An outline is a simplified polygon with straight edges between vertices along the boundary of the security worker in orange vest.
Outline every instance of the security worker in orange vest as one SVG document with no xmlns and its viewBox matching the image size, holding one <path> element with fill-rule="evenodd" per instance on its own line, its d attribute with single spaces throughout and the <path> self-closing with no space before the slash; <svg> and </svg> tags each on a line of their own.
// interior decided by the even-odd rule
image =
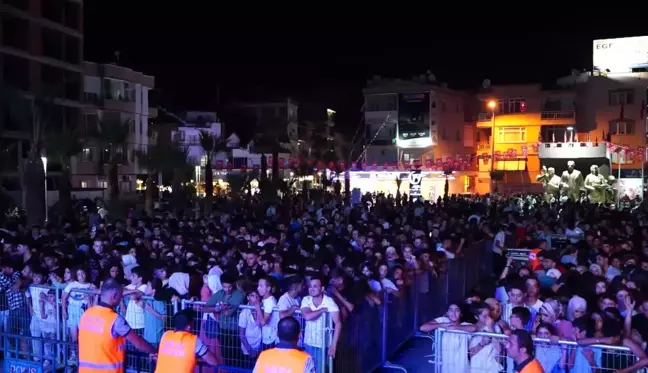
<svg viewBox="0 0 648 373">
<path fill-rule="evenodd" d="M 173 319 L 174 331 L 167 331 L 163 336 L 160 342 L 155 373 L 193 373 L 196 364 L 198 356 L 211 365 L 215 366 L 219 365 L 219 359 L 208 350 L 208 346 L 201 341 L 195 334 L 191 333 L 194 323 L 194 311 L 190 309 L 185 309 L 175 314 Z"/>
<path fill-rule="evenodd" d="M 114 279 L 110 278 L 103 283 L 100 293 L 100 300 L 97 305 L 90 308 L 84 312 L 80 320 L 78 341 L 79 345 L 79 373 L 120 373 L 124 372 L 125 352 L 125 341 L 129 342 L 140 351 L 151 354 L 156 351 L 152 346 L 130 328 L 126 320 L 115 311 L 114 307 L 118 306 L 122 298 L 123 286 Z"/>
<path fill-rule="evenodd" d="M 255 373 L 292 372 L 316 373 L 316 368 L 311 356 L 297 347 L 301 330 L 299 322 L 293 317 L 289 316 L 281 319 L 278 324 L 277 333 L 280 342 L 274 348 L 264 351 L 260 354 L 253 371 Z"/>
<path fill-rule="evenodd" d="M 545 373 L 540 363 L 534 357 L 534 343 L 530 334 L 525 330 L 521 329 L 513 330 L 509 337 L 506 346 L 508 356 L 512 358 L 514 362 L 514 367 L 513 372 L 518 373 Z"/>
</svg>

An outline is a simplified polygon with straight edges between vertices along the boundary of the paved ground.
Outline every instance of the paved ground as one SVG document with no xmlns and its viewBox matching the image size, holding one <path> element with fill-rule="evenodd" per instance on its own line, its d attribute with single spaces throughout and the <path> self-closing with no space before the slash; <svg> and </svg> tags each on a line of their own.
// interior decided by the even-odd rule
<svg viewBox="0 0 648 373">
<path fill-rule="evenodd" d="M 390 362 L 404 368 L 409 373 L 429 373 L 433 365 L 429 362 L 432 358 L 432 342 L 430 339 L 414 338 L 407 342 L 403 349 Z M 389 368 L 383 368 L 378 372 L 387 373 L 403 372 L 403 369 Z"/>
</svg>

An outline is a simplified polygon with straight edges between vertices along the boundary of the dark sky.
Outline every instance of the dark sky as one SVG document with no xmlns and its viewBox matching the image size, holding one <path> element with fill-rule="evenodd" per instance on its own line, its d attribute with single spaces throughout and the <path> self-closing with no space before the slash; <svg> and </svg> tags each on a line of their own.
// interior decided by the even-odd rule
<svg viewBox="0 0 648 373">
<path fill-rule="evenodd" d="M 348 122 L 348 126 L 355 127 L 362 101 L 361 91 L 367 79 L 375 74 L 385 77 L 409 78 L 429 70 L 452 87 L 477 88 L 486 77 L 496 84 L 542 81 L 569 74 L 571 68 L 590 68 L 593 38 L 648 35 L 648 22 L 643 21 L 639 8 L 619 20 L 604 18 L 615 11 L 610 9 L 593 18 L 594 10 L 587 11 L 587 16 L 574 15 L 559 17 L 547 13 L 527 18 L 511 16 L 516 13 L 502 12 L 498 15 L 467 16 L 433 15 L 400 17 L 396 14 L 334 16 L 322 10 L 320 15 L 300 16 L 298 11 L 275 11 L 276 15 L 259 11 L 259 15 L 222 15 L 226 12 L 216 7 L 181 5 L 200 3 L 189 0 L 182 2 L 95 0 L 85 2 L 85 59 L 104 63 L 113 60 L 115 49 L 121 52 L 120 64 L 156 76 L 156 88 L 164 106 L 174 109 L 208 109 L 220 90 L 222 101 L 236 97 L 244 98 L 253 93 L 288 95 L 300 102 L 335 108 L 339 113 L 338 122 Z M 149 8 L 132 4 L 155 4 Z"/>
</svg>

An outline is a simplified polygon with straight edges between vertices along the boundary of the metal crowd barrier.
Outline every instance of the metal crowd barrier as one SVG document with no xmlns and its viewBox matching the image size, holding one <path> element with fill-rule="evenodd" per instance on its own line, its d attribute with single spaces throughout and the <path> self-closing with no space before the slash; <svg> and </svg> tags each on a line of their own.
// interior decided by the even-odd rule
<svg viewBox="0 0 648 373">
<path fill-rule="evenodd" d="M 411 339 L 420 335 L 418 331 L 419 325 L 441 314 L 449 301 L 462 298 L 486 276 L 490 269 L 484 260 L 487 253 L 483 244 L 479 243 L 465 249 L 463 254 L 436 269 L 437 275 L 425 269 L 412 274 L 411 285 L 403 287 L 397 295 L 384 294 L 380 304 L 361 302 L 343 321 L 342 333 L 333 358 L 328 355 L 335 327 L 330 314 L 323 314 L 318 321 L 304 321 L 299 310 L 294 315 L 302 324 L 302 346 L 313 356 L 318 373 L 336 373 L 371 372 L 382 367 L 406 371 L 404 367 L 393 364 L 388 360 Z M 55 322 L 48 326 L 46 334 L 36 335 L 32 323 L 42 321 L 32 315 L 29 306 L 8 313 L 4 319 L 0 312 L 0 325 L 6 325 L 0 332 L 4 338 L 0 350 L 4 354 L 5 362 L 30 369 L 36 367 L 40 370 L 25 370 L 36 373 L 47 372 L 48 365 L 59 367 L 74 365 L 77 351 L 74 335 L 74 329 L 83 310 L 97 302 L 97 291 L 74 289 L 66 296 L 68 305 L 65 313 L 62 307 L 64 289 L 32 285 L 29 292 L 38 295 L 41 290 L 47 300 L 49 315 Z M 164 331 L 172 329 L 171 318 L 178 310 L 190 307 L 198 311 L 199 319 L 194 330 L 209 347 L 211 351 L 223 357 L 224 365 L 215 368 L 200 364 L 199 370 L 206 373 L 227 372 L 251 372 L 260 350 L 255 346 L 245 355 L 240 345 L 245 336 L 239 327 L 239 318 L 254 317 L 253 307 L 243 305 L 216 323 L 209 312 L 203 312 L 205 302 L 161 302 L 149 297 L 141 297 L 135 305 L 143 309 L 143 328 L 133 328 L 151 343 L 157 346 Z M 149 359 L 128 348 L 126 372 L 152 372 L 155 368 Z M 117 311 L 132 324 L 142 325 L 142 315 L 129 312 L 129 303 L 136 300 L 125 299 Z"/>
<path fill-rule="evenodd" d="M 453 373 L 457 372 L 488 373 L 513 372 L 513 361 L 506 353 L 507 335 L 483 332 L 471 333 L 460 331 L 438 328 L 429 336 L 433 338 L 432 355 L 428 363 L 430 367 L 428 371 L 436 373 Z M 581 346 L 573 341 L 561 341 L 553 342 L 547 339 L 535 338 L 534 343 L 535 358 L 539 361 L 545 372 L 589 372 L 595 370 L 600 373 L 612 373 L 628 367 L 637 361 L 637 357 L 626 347 L 602 345 Z M 595 363 L 594 368 L 589 364 L 587 356 L 591 357 Z M 639 372 L 645 372 L 644 368 Z"/>
</svg>

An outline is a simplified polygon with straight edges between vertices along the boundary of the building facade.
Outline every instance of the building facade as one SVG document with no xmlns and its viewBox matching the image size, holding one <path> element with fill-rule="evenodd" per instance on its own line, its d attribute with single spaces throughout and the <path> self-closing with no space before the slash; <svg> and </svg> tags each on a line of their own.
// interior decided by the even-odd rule
<svg viewBox="0 0 648 373">
<path fill-rule="evenodd" d="M 467 160 L 474 151 L 475 141 L 475 124 L 471 122 L 473 97 L 463 92 L 450 89 L 436 82 L 432 75 L 428 74 L 409 81 L 397 80 L 387 80 L 377 77 L 370 81 L 364 91 L 365 103 L 364 107 L 365 141 L 364 156 L 360 159 L 369 166 L 398 165 L 402 168 L 407 168 L 418 162 L 423 165 L 430 163 L 436 164 L 440 160 L 463 158 Z M 449 193 L 466 193 L 474 191 L 478 174 L 472 166 L 460 171 L 456 170 L 450 178 Z M 422 188 L 432 190 L 427 194 L 437 196 L 444 192 L 439 190 L 445 182 L 445 177 L 442 172 L 424 176 Z"/>
<path fill-rule="evenodd" d="M 124 164 L 119 166 L 120 190 L 124 192 L 131 192 L 136 190 L 138 175 L 145 174 L 146 170 L 140 168 L 135 154 L 139 150 L 147 150 L 151 139 L 149 131 L 149 118 L 155 116 L 157 111 L 149 107 L 149 91 L 154 88 L 155 82 L 154 77 L 114 64 L 99 64 L 91 62 L 84 62 L 84 105 L 83 109 L 84 117 L 81 133 L 90 137 L 96 130 L 100 121 L 105 123 L 128 122 L 131 127 L 130 133 L 125 147 L 116 150 L 117 153 L 123 153 Z M 109 149 L 100 149 L 97 143 L 90 141 L 72 163 L 72 183 L 73 187 L 92 188 L 107 188 L 107 170 L 99 170 L 99 162 L 101 153 L 110 154 Z"/>
<path fill-rule="evenodd" d="M 499 192 L 532 192 L 541 190 L 541 186 L 534 181 L 541 170 L 541 163 L 538 156 L 538 143 L 543 142 L 567 140 L 575 131 L 576 119 L 575 109 L 576 93 L 571 87 L 555 87 L 547 88 L 540 84 L 522 85 L 493 86 L 483 89 L 477 96 L 480 109 L 476 124 L 475 151 L 479 157 L 478 162 L 479 175 L 477 193 L 488 193 L 497 181 Z M 491 175 L 495 175 L 495 180 L 491 180 Z"/>
<path fill-rule="evenodd" d="M 56 96 L 55 107 L 48 117 L 48 131 L 54 131 L 65 128 L 76 128 L 81 124 L 82 116 L 83 56 L 83 0 L 0 0 L 0 86 L 28 93 L 45 93 Z M 24 123 L 19 123 L 9 115 L 9 109 L 0 104 L 0 125 L 3 129 L 2 139 L 6 142 L 15 142 L 19 150 L 2 156 L 12 158 L 11 165 L 18 164 L 20 158 L 25 154 L 28 135 L 24 127 Z"/>
</svg>

